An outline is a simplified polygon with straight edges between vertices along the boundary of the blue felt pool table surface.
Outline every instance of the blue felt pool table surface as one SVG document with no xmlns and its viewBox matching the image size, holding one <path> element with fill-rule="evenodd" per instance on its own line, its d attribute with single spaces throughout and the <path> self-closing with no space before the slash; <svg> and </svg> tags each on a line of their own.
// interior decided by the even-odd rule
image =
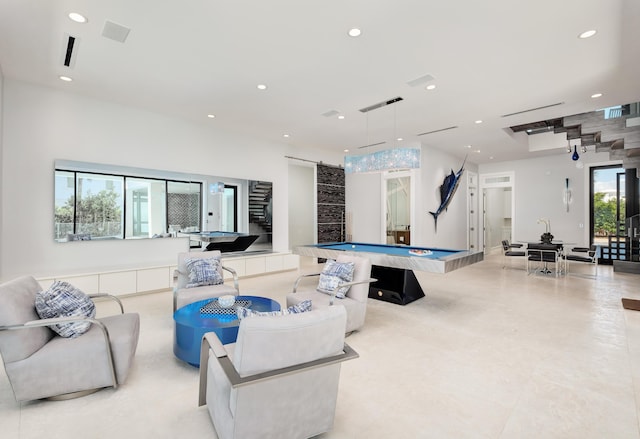
<svg viewBox="0 0 640 439">
<path fill-rule="evenodd" d="M 367 243 L 349 242 L 339 242 L 341 243 L 319 244 L 316 247 L 321 248 L 346 251 L 381 253 L 397 256 L 417 257 L 422 258 L 440 259 L 464 252 L 461 250 L 453 250 L 410 246 L 398 245 L 371 244 Z M 422 251 L 429 251 L 431 254 L 412 254 L 409 250 Z"/>
</svg>

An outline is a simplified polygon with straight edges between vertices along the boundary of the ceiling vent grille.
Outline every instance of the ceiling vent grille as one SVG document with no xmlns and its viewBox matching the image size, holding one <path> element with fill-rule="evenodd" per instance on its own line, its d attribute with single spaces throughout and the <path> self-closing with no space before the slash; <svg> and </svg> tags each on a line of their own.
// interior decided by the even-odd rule
<svg viewBox="0 0 640 439">
<path fill-rule="evenodd" d="M 72 36 L 69 36 L 68 38 L 65 56 L 64 61 L 64 65 L 68 67 L 71 65 L 73 50 L 76 38 Z"/>
<path fill-rule="evenodd" d="M 332 117 L 337 115 L 340 113 L 336 110 L 332 109 L 333 110 L 329 110 L 324 113 L 322 113 L 322 116 L 327 117 Z"/>
<path fill-rule="evenodd" d="M 80 40 L 77 38 L 66 33 L 63 35 L 62 45 L 61 63 L 66 67 L 74 68 L 75 64 L 76 55 Z"/>
<path fill-rule="evenodd" d="M 357 148 L 361 149 L 368 148 L 385 144 L 386 142 L 384 141 L 382 142 L 380 142 L 372 144 L 361 146 Z"/>
<path fill-rule="evenodd" d="M 407 82 L 407 85 L 414 87 L 425 84 L 434 80 L 435 79 L 432 75 L 428 74 L 425 75 L 420 77 L 419 77 Z"/>
<path fill-rule="evenodd" d="M 516 112 L 503 115 L 501 115 L 502 118 L 506 117 L 522 114 L 539 110 L 553 107 L 557 106 L 562 105 L 565 103 L 563 102 L 558 102 L 560 103 L 556 103 L 544 106 L 534 108 Z"/>
<path fill-rule="evenodd" d="M 421 136 L 425 135 L 432 134 L 445 131 L 456 129 L 459 127 L 457 126 L 450 126 L 452 127 L 448 127 L 440 129 L 427 132 L 422 132 L 424 133 L 417 134 L 417 136 Z"/>
<path fill-rule="evenodd" d="M 102 36 L 121 43 L 125 42 L 131 29 L 107 20 L 105 23 L 102 33 Z"/>
</svg>

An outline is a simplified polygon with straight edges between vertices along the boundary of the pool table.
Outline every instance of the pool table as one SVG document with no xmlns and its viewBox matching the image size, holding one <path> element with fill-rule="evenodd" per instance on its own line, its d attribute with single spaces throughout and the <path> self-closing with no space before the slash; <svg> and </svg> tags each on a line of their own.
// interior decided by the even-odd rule
<svg viewBox="0 0 640 439">
<path fill-rule="evenodd" d="M 259 235 L 251 235 L 243 233 L 220 231 L 204 231 L 200 232 L 188 232 L 186 233 L 191 240 L 199 241 L 209 243 L 206 247 L 207 251 L 215 250 L 219 250 L 222 252 L 227 252 L 244 251 L 259 238 Z"/>
<path fill-rule="evenodd" d="M 420 286 L 413 271 L 420 271 L 443 274 L 475 263 L 483 260 L 483 252 L 475 251 L 442 249 L 400 245 L 393 245 L 373 244 L 354 242 L 336 242 L 295 247 L 294 253 L 304 256 L 330 259 L 334 259 L 343 254 L 361 255 L 370 259 L 372 264 L 372 277 L 378 280 L 370 285 L 369 297 L 403 305 L 407 304 L 424 296 L 424 292 Z"/>
</svg>

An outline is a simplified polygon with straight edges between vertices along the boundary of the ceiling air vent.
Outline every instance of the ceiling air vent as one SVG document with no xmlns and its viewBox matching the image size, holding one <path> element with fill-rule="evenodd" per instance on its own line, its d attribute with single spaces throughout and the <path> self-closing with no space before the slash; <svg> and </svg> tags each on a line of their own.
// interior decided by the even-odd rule
<svg viewBox="0 0 640 439">
<path fill-rule="evenodd" d="M 563 102 L 558 102 L 560 103 L 556 103 L 544 106 L 534 108 L 520 111 L 503 115 L 501 115 L 502 118 L 521 114 L 535 111 L 552 107 L 562 105 L 565 103 Z"/>
<path fill-rule="evenodd" d="M 420 77 L 419 77 L 407 82 L 407 85 L 414 87 L 425 84 L 434 80 L 435 79 L 432 75 L 428 74 L 425 75 Z"/>
<path fill-rule="evenodd" d="M 62 61 L 63 65 L 67 67 L 73 68 L 75 64 L 75 60 L 76 56 L 77 48 L 79 44 L 79 40 L 75 37 L 68 34 L 64 34 L 62 45 L 63 46 Z"/>
<path fill-rule="evenodd" d="M 421 136 L 425 135 L 432 134 L 445 131 L 455 129 L 459 127 L 457 126 L 450 126 L 452 127 L 448 127 L 440 129 L 427 132 L 422 132 L 424 133 L 417 134 L 417 136 Z"/>
<path fill-rule="evenodd" d="M 382 142 L 380 142 L 372 144 L 362 146 L 358 147 L 359 149 L 368 148 L 385 144 L 386 142 L 384 141 Z"/>
<path fill-rule="evenodd" d="M 128 36 L 130 29 L 126 27 L 107 20 L 105 23 L 102 33 L 102 36 L 113 40 L 122 43 L 124 43 Z"/>
<path fill-rule="evenodd" d="M 322 113 L 322 116 L 327 117 L 332 117 L 337 115 L 340 113 L 336 110 L 332 109 L 333 110 L 329 110 L 324 113 Z"/>
</svg>

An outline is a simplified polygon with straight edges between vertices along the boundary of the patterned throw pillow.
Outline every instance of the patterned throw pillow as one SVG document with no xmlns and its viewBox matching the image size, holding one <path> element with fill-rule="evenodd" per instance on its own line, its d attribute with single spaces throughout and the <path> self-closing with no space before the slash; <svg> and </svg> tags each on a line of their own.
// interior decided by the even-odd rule
<svg viewBox="0 0 640 439">
<path fill-rule="evenodd" d="M 224 282 L 219 270 L 220 266 L 220 260 L 216 258 L 189 258 L 184 260 L 188 271 L 189 281 L 185 288 L 191 288 L 209 285 L 218 285 Z"/>
<path fill-rule="evenodd" d="M 38 314 L 42 319 L 61 317 L 75 317 L 79 316 L 92 318 L 95 317 L 95 305 L 89 296 L 67 282 L 55 281 L 47 290 L 38 292 L 35 299 L 35 307 Z M 78 337 L 88 331 L 91 325 L 91 322 L 72 322 L 67 323 L 51 325 L 50 328 L 63 337 L 72 338 Z"/>
<path fill-rule="evenodd" d="M 345 297 L 349 287 L 338 288 L 341 284 L 353 281 L 353 275 L 355 264 L 352 262 L 340 263 L 330 259 L 327 260 L 320 276 L 317 291 L 328 294 L 333 294 L 335 289 L 335 297 L 341 299 Z"/>
<path fill-rule="evenodd" d="M 254 311 L 248 308 L 241 306 L 237 307 L 237 315 L 239 320 L 242 320 L 243 318 L 257 316 L 276 316 L 292 314 L 296 314 L 306 312 L 311 310 L 312 306 L 312 300 L 306 300 L 294 305 L 293 305 L 284 310 L 276 311 L 272 311 L 264 312 Z"/>
</svg>

